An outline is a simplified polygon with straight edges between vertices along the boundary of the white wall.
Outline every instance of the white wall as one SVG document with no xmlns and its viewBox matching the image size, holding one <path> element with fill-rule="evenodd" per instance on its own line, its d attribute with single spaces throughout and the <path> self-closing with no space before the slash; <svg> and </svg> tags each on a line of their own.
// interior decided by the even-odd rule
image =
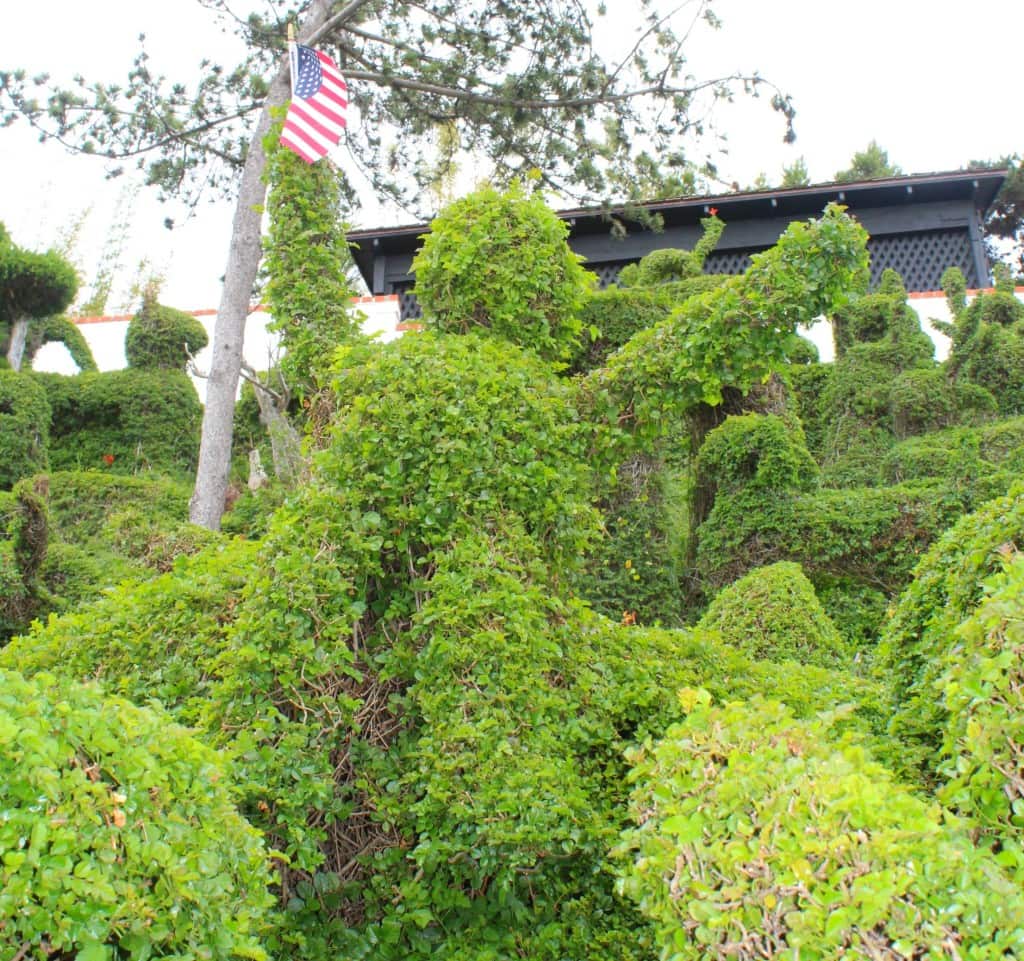
<svg viewBox="0 0 1024 961">
<path fill-rule="evenodd" d="M 75 321 L 86 340 L 100 371 L 123 369 L 126 365 L 124 341 L 130 317 L 126 315 L 100 318 L 80 318 Z M 243 354 L 245 359 L 255 370 L 265 370 L 273 364 L 277 356 L 278 336 L 266 328 L 271 315 L 259 307 L 247 318 Z M 384 342 L 400 336 L 398 296 L 355 298 L 354 304 L 365 317 L 363 329 L 366 334 L 375 334 Z M 33 367 L 40 371 L 74 374 L 77 369 L 64 345 L 52 343 L 46 345 L 37 353 Z M 215 311 L 195 311 L 195 315 L 205 328 L 212 346 Z M 199 371 L 209 370 L 212 348 L 209 344 L 195 357 Z M 201 400 L 205 400 L 205 379 L 192 377 Z"/>
</svg>

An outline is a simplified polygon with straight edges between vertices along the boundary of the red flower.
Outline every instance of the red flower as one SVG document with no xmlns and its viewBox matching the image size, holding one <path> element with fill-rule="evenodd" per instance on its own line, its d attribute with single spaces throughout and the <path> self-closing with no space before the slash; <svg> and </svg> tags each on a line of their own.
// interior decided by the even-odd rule
<svg viewBox="0 0 1024 961">
<path fill-rule="evenodd" d="M 107 466 L 111 466 L 114 462 L 115 458 L 113 454 L 104 454 L 102 459 Z"/>
<path fill-rule="evenodd" d="M 717 216 L 718 212 L 718 208 L 716 207 L 713 207 L 709 208 L 709 213 L 711 217 Z"/>
</svg>

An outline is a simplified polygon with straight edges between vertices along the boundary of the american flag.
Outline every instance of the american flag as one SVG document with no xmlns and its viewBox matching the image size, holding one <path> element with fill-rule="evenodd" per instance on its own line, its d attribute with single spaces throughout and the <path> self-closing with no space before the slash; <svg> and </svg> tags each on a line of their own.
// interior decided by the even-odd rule
<svg viewBox="0 0 1024 961">
<path fill-rule="evenodd" d="M 345 114 L 348 103 L 346 82 L 330 57 L 307 46 L 292 44 L 292 99 L 287 114 L 280 142 L 311 164 L 324 156 L 338 143 L 346 123 Z"/>
</svg>

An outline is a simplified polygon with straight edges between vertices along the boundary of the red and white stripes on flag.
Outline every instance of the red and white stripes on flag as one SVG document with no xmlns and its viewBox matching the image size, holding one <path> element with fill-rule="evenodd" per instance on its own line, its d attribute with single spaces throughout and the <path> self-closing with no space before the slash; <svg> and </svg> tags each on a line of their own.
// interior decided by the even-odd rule
<svg viewBox="0 0 1024 961">
<path fill-rule="evenodd" d="M 331 58 L 307 46 L 291 44 L 292 99 L 288 109 L 280 142 L 311 164 L 324 156 L 337 144 L 346 125 L 345 115 L 348 103 L 347 85 Z"/>
</svg>

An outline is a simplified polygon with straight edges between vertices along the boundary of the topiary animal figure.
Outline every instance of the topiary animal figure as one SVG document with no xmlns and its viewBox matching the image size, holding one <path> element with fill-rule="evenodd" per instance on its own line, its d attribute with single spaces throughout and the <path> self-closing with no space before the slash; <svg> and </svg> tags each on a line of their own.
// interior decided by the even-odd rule
<svg viewBox="0 0 1024 961">
<path fill-rule="evenodd" d="M 189 358 L 208 344 L 208 337 L 202 324 L 190 314 L 160 304 L 153 298 L 146 297 L 138 314 L 134 316 L 129 324 L 125 340 L 125 350 L 129 367 L 139 369 L 151 369 L 184 371 Z"/>
<path fill-rule="evenodd" d="M 942 281 L 953 322 L 932 321 L 933 327 L 952 339 L 947 368 L 954 381 L 976 385 L 990 392 L 996 400 L 1000 414 L 1005 415 L 1024 413 L 1024 304 L 1015 297 L 1012 277 L 1005 265 L 997 265 L 995 271 L 995 290 L 989 293 L 979 293 L 968 306 L 966 299 L 966 284 L 959 268 L 951 268 L 944 273 Z"/>
</svg>

